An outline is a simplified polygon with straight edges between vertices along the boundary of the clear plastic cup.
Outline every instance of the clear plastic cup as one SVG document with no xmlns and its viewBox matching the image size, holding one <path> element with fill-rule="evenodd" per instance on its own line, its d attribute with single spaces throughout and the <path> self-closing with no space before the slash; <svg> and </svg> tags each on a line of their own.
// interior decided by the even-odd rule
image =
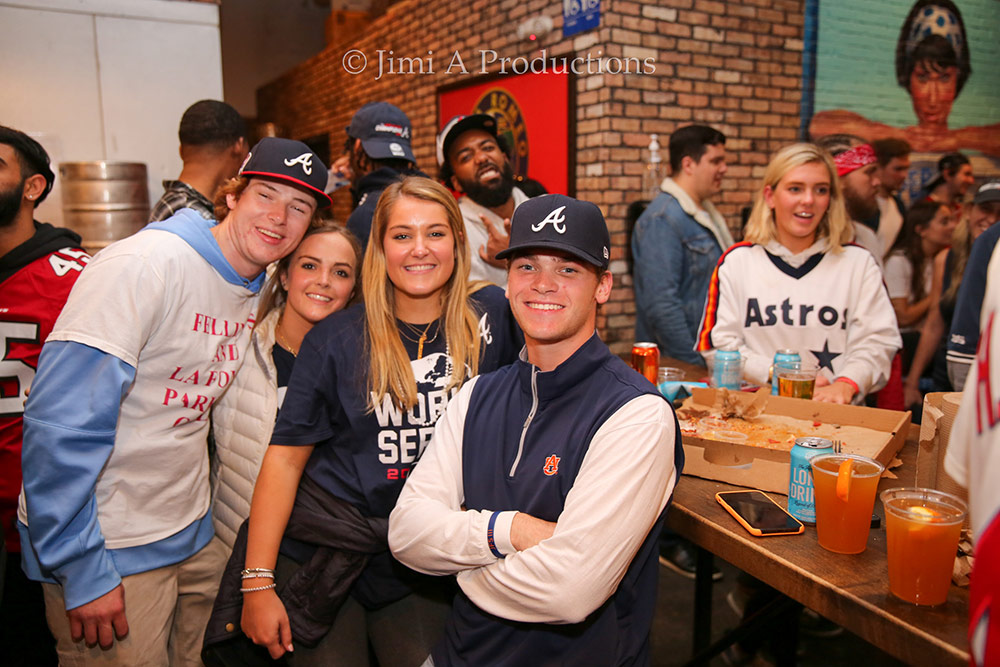
<svg viewBox="0 0 1000 667">
<path fill-rule="evenodd" d="M 665 382 L 679 382 L 684 381 L 686 374 L 683 370 L 675 367 L 658 367 L 657 384 Z"/>
<path fill-rule="evenodd" d="M 819 545 L 834 553 L 854 554 L 863 552 L 866 547 L 879 480 L 884 469 L 882 464 L 870 458 L 849 454 L 824 454 L 812 458 L 809 463 L 813 474 L 816 526 Z"/>
<path fill-rule="evenodd" d="M 917 605 L 938 605 L 946 601 L 962 526 L 967 512 L 967 503 L 954 495 L 928 488 L 903 487 L 885 490 L 880 496 L 885 508 L 889 586 L 890 593 L 903 600 Z"/>
</svg>

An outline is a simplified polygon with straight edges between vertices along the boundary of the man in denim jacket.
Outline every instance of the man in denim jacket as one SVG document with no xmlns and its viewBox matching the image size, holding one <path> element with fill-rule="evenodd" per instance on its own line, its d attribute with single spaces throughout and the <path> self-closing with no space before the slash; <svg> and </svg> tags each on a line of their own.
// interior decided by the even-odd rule
<svg viewBox="0 0 1000 667">
<path fill-rule="evenodd" d="M 720 256 L 733 242 L 725 221 L 708 199 L 720 191 L 722 178 L 727 171 L 724 135 L 713 128 L 701 125 L 691 125 L 679 129 L 670 137 L 669 148 L 672 177 L 664 179 L 660 193 L 639 218 L 633 231 L 632 242 L 634 286 L 637 306 L 636 341 L 655 341 L 663 355 L 700 365 L 704 364 L 700 355 L 694 351 L 695 339 L 712 273 Z"/>
</svg>

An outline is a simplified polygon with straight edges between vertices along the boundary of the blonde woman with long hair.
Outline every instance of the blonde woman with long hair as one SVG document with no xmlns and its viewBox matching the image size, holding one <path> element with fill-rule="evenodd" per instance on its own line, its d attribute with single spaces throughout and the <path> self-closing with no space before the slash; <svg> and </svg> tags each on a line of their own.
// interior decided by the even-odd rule
<svg viewBox="0 0 1000 667">
<path fill-rule="evenodd" d="M 468 283 L 469 259 L 462 216 L 452 195 L 438 183 L 422 177 L 409 177 L 388 187 L 378 201 L 362 270 L 363 303 L 335 314 L 315 326 L 302 343 L 280 415 L 253 494 L 243 582 L 243 631 L 276 658 L 286 654 L 292 664 L 367 665 L 369 641 L 382 667 L 420 665 L 440 635 L 450 606 L 451 582 L 418 574 L 393 559 L 385 544 L 386 520 L 412 466 L 416 463 L 448 401 L 466 379 L 514 361 L 521 344 L 505 297 L 499 287 Z M 340 531 L 349 550 L 337 575 L 347 595 L 306 610 L 284 604 L 278 595 L 286 580 L 309 573 L 306 597 L 317 598 L 315 587 L 325 586 L 337 546 L 325 542 Z M 299 507 L 311 503 L 333 508 L 338 520 L 318 527 L 321 541 L 304 544 L 295 531 Z M 325 635 L 293 638 L 292 633 L 325 613 L 333 626 Z"/>
<path fill-rule="evenodd" d="M 745 232 L 745 240 L 732 246 L 721 258 L 712 277 L 697 344 L 697 350 L 707 355 L 718 349 L 739 350 L 746 361 L 744 377 L 755 384 L 769 382 L 774 351 L 784 348 L 797 349 L 803 361 L 821 366 L 813 399 L 839 403 L 856 402 L 887 383 L 892 357 L 902 344 L 893 311 L 876 262 L 868 251 L 849 243 L 854 233 L 845 210 L 842 190 L 831 155 L 814 144 L 798 143 L 779 150 L 768 165 Z"/>
</svg>

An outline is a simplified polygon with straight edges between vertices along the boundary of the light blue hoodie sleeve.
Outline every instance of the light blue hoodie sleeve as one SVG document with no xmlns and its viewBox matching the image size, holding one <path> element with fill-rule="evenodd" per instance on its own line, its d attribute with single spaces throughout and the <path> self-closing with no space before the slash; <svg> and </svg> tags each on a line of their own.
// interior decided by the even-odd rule
<svg viewBox="0 0 1000 667">
<path fill-rule="evenodd" d="M 95 599 L 115 588 L 122 581 L 107 551 L 98 521 L 95 491 L 97 479 L 113 450 L 120 405 L 135 376 L 135 369 L 117 357 L 80 343 L 53 341 L 43 346 L 37 371 L 25 409 L 22 460 L 24 487 L 30 542 L 43 571 L 62 584 L 67 609 L 72 609 Z"/>
</svg>

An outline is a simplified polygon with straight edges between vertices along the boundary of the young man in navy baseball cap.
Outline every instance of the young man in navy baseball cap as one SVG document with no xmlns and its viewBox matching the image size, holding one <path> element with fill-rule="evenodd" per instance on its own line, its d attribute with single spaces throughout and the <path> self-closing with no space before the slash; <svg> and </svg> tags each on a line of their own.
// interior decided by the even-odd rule
<svg viewBox="0 0 1000 667">
<path fill-rule="evenodd" d="M 348 218 L 347 226 L 366 248 L 377 201 L 381 194 L 388 185 L 408 175 L 426 176 L 416 168 L 411 146 L 412 128 L 409 118 L 403 111 L 391 103 L 379 101 L 366 103 L 354 114 L 346 131 L 348 138 L 345 148 L 348 154 L 353 193 L 358 203 L 355 209 Z"/>
<path fill-rule="evenodd" d="M 309 147 L 302 142 L 283 138 L 267 137 L 260 141 L 251 149 L 239 170 L 238 176 L 250 178 L 257 176 L 291 184 L 313 196 L 316 201 L 316 206 L 322 208 L 332 205 L 332 199 L 325 193 L 328 177 L 327 168 Z"/>
<path fill-rule="evenodd" d="M 207 440 L 210 409 L 240 369 L 247 349 L 266 266 L 295 250 L 319 206 L 330 205 L 324 192 L 328 169 L 302 142 L 267 137 L 253 148 L 238 177 L 224 186 L 216 203 L 217 225 L 189 207 L 103 249 L 80 275 L 42 350 L 24 416 L 23 495 L 18 516 L 24 569 L 30 579 L 43 582 L 45 605 L 62 664 L 200 664 L 201 642 L 229 550 L 212 533 Z"/>
<path fill-rule="evenodd" d="M 595 205 L 561 195 L 545 195 L 525 202 L 513 214 L 509 248 L 499 255 L 508 259 L 508 299 L 526 340 L 519 362 L 466 382 L 437 424 L 431 441 L 408 480 L 390 517 L 389 544 L 396 558 L 420 572 L 456 576 L 460 587 L 442 640 L 435 647 L 428 665 L 491 664 L 501 654 L 509 664 L 646 664 L 657 583 L 657 537 L 683 461 L 680 433 L 671 407 L 648 381 L 612 354 L 595 332 L 597 308 L 610 296 L 609 234 L 601 211 Z"/>
</svg>

